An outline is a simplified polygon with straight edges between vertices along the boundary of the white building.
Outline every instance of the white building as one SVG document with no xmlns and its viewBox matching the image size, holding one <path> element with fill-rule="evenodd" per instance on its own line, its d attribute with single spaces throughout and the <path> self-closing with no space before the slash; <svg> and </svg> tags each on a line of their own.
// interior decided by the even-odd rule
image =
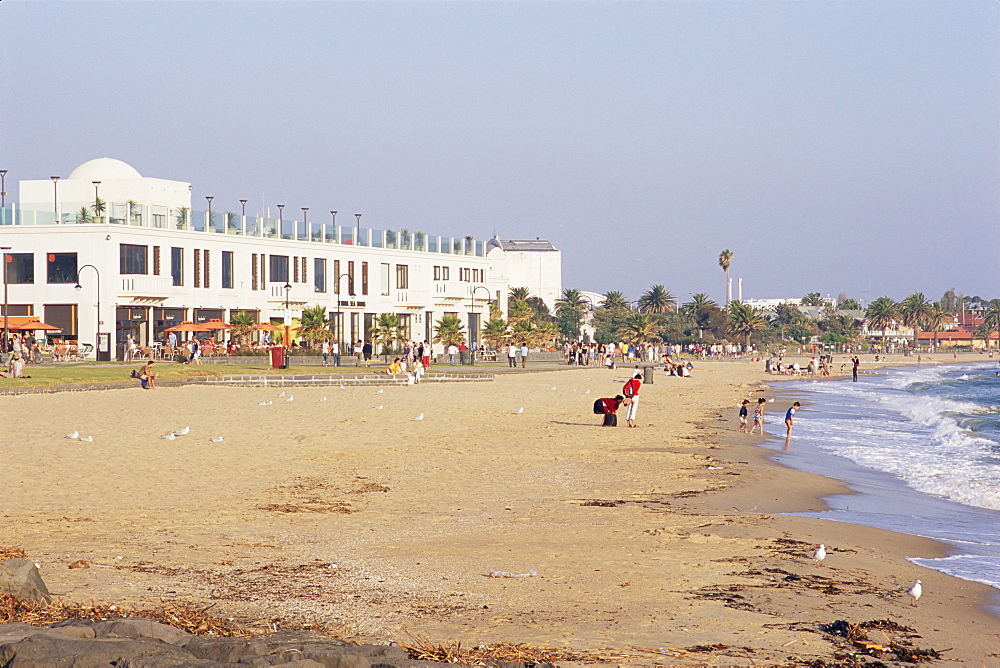
<svg viewBox="0 0 1000 668">
<path fill-rule="evenodd" d="M 58 336 L 94 344 L 103 332 L 104 356 L 117 354 L 129 334 L 141 345 L 164 340 L 166 329 L 184 321 L 203 323 L 216 318 L 226 323 L 237 312 L 252 312 L 260 322 L 284 323 L 286 303 L 295 318 L 306 306 L 325 305 L 336 335 L 343 343 L 366 338 L 380 312 L 398 314 L 406 338 L 431 341 L 435 322 L 447 313 L 460 316 L 474 342 L 494 299 L 504 311 L 510 286 L 526 286 L 549 303 L 561 293 L 561 255 L 546 240 L 532 242 L 548 249 L 516 248 L 521 242 L 426 235 L 420 231 L 367 229 L 352 225 L 307 221 L 307 209 L 300 220 L 286 219 L 279 208 L 279 219 L 253 217 L 231 211 L 192 211 L 189 183 L 142 177 L 134 168 L 117 160 L 102 158 L 79 165 L 67 178 L 20 182 L 20 202 L 0 210 L 0 245 L 6 249 L 6 304 L 9 315 L 31 315 L 62 329 Z"/>
<path fill-rule="evenodd" d="M 787 304 L 797 306 L 801 305 L 801 298 L 769 298 L 767 299 L 746 299 L 741 302 L 747 305 L 765 311 L 774 312 L 780 304 Z M 837 305 L 836 299 L 827 297 L 821 299 L 824 304 Z"/>
</svg>

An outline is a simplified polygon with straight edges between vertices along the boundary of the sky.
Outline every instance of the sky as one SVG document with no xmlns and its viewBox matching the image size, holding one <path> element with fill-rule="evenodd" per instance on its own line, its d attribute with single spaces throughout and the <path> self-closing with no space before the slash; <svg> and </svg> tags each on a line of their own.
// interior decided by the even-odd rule
<svg viewBox="0 0 1000 668">
<path fill-rule="evenodd" d="M 196 210 L 211 194 L 214 209 L 239 211 L 238 199 L 249 199 L 248 214 L 283 203 L 287 212 L 310 206 L 310 221 L 335 209 L 342 224 L 361 211 L 363 226 L 454 236 L 549 239 L 562 252 L 563 287 L 599 292 L 618 290 L 635 300 L 653 284 L 663 284 L 682 301 L 701 291 L 722 302 L 726 290 L 718 254 L 732 250 L 731 277 L 742 278 L 745 299 L 845 293 L 863 302 L 885 295 L 898 300 L 918 290 L 936 301 L 949 287 L 969 296 L 1000 297 L 1000 4 L 992 0 L 657 2 L 116 2 L 5 0 L 0 3 L 0 169 L 8 169 L 7 191 L 16 194 L 16 180 L 63 175 L 93 157 L 125 160 L 145 176 L 192 182 Z"/>
</svg>

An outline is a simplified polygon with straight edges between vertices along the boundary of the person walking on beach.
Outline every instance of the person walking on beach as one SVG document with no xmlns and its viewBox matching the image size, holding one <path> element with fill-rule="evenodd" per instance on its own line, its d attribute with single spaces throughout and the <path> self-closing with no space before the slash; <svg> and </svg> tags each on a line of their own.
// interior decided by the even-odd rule
<svg viewBox="0 0 1000 668">
<path fill-rule="evenodd" d="M 796 410 L 800 407 L 800 403 L 796 401 L 788 410 L 786 413 L 784 421 L 786 425 L 786 436 L 790 436 L 794 423 L 794 417 Z"/>
<path fill-rule="evenodd" d="M 852 366 L 853 382 L 858 382 L 858 373 L 860 362 L 859 358 L 855 355 L 852 359 Z"/>
<path fill-rule="evenodd" d="M 624 402 L 627 407 L 626 416 L 626 426 L 630 428 L 638 427 L 635 422 L 639 398 L 639 393 L 642 383 L 642 377 L 641 373 L 636 373 L 623 387 Z"/>
<path fill-rule="evenodd" d="M 748 399 L 744 399 L 739 410 L 739 425 L 737 428 L 737 432 L 747 433 L 748 425 L 748 405 L 750 403 Z"/>
<path fill-rule="evenodd" d="M 514 343 L 510 343 L 507 347 L 507 353 L 509 368 L 516 368 L 516 362 L 517 348 Z"/>
<path fill-rule="evenodd" d="M 526 365 L 526 361 L 528 357 L 529 350 L 527 344 L 523 344 L 520 348 L 521 362 L 522 370 Z"/>
<path fill-rule="evenodd" d="M 755 429 L 760 428 L 760 435 L 763 435 L 764 411 L 764 406 L 766 403 L 766 399 L 762 397 L 758 399 L 758 403 L 755 410 L 754 419 L 754 423 L 750 429 L 749 434 L 753 434 Z"/>
<path fill-rule="evenodd" d="M 327 367 L 328 365 L 330 349 L 330 344 L 328 340 L 324 340 L 321 345 L 321 352 L 323 361 L 321 366 Z"/>
<path fill-rule="evenodd" d="M 372 358 L 373 349 L 372 345 L 370 341 L 365 341 L 362 347 L 362 354 L 365 367 L 370 367 L 371 358 Z"/>
</svg>

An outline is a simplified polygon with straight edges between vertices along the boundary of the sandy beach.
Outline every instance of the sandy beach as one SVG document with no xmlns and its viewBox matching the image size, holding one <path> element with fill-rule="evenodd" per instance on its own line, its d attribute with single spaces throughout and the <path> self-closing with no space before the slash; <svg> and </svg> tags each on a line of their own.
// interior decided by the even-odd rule
<svg viewBox="0 0 1000 668">
<path fill-rule="evenodd" d="M 4 526 L 0 545 L 23 547 L 57 598 L 136 605 L 194 600 L 218 614 L 263 627 L 314 621 L 369 641 L 405 640 L 416 635 L 435 643 L 523 643 L 589 652 L 621 665 L 761 665 L 832 658 L 837 648 L 816 626 L 839 621 L 890 620 L 915 630 L 914 646 L 947 651 L 942 656 L 974 665 L 1000 664 L 1000 624 L 982 608 L 997 591 L 915 566 L 905 557 L 942 555 L 944 547 L 929 540 L 858 526 L 775 514 L 823 508 L 822 496 L 844 490 L 837 482 L 770 463 L 758 438 L 735 433 L 737 400 L 781 379 L 764 375 L 762 361 L 698 362 L 692 379 L 658 376 L 642 389 L 638 429 L 602 429 L 590 407 L 596 398 L 618 394 L 631 369 L 571 368 L 542 372 L 498 374 L 493 382 L 386 387 L 284 389 L 192 387 L 0 397 L 6 424 L 0 439 L 7 479 L 0 503 Z M 903 592 L 919 577 L 926 593 L 915 608 Z M 813 547 L 822 541 L 830 554 L 823 569 L 810 562 Z M 770 410 L 769 435 L 784 434 L 778 402 Z M 94 442 L 66 441 L 65 434 L 77 430 Z M 191 432 L 174 440 L 159 437 L 184 426 Z M 82 558 L 90 569 L 67 568 Z"/>
</svg>

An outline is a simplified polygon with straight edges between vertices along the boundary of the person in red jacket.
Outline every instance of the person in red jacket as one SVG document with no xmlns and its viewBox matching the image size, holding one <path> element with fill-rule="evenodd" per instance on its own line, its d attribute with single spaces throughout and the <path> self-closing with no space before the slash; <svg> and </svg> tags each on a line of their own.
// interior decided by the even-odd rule
<svg viewBox="0 0 1000 668">
<path fill-rule="evenodd" d="M 598 404 L 603 412 L 604 417 L 602 426 L 607 427 L 617 427 L 617 411 L 624 399 L 620 394 L 613 398 L 603 398 L 598 400 Z M 595 405 L 595 412 L 598 412 L 598 407 Z"/>
<path fill-rule="evenodd" d="M 635 421 L 639 399 L 639 393 L 642 383 L 642 373 L 635 373 L 634 377 L 627 381 L 623 387 L 624 402 L 627 406 L 626 419 L 627 427 L 637 427 Z"/>
</svg>

